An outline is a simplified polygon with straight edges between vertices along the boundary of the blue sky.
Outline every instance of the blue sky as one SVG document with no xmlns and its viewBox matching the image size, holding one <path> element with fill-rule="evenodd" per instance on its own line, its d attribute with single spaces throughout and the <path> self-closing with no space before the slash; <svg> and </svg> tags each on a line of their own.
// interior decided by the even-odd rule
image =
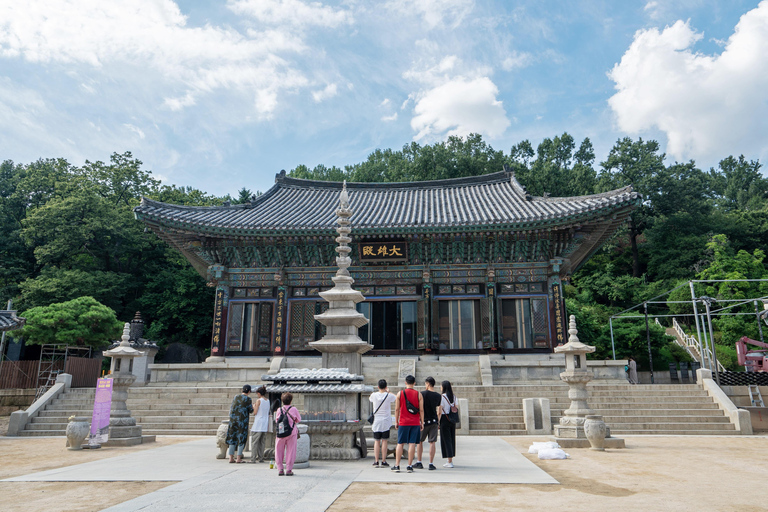
<svg viewBox="0 0 768 512">
<path fill-rule="evenodd" d="M 79 166 L 85 159 L 106 160 L 112 152 L 130 151 L 166 183 L 194 186 L 221 196 L 244 187 L 266 191 L 277 172 L 303 164 L 345 165 L 361 161 L 376 148 L 398 148 L 412 141 L 431 144 L 453 134 L 481 133 L 494 148 L 506 150 L 525 138 L 534 144 L 567 131 L 578 140 L 590 136 L 600 161 L 620 136 L 658 139 L 671 161 L 693 159 L 705 169 L 731 153 L 766 161 L 768 147 L 768 2 L 684 0 L 616 1 L 353 0 L 341 1 L 269 0 L 0 0 L 0 158 L 21 162 L 60 156 Z"/>
</svg>

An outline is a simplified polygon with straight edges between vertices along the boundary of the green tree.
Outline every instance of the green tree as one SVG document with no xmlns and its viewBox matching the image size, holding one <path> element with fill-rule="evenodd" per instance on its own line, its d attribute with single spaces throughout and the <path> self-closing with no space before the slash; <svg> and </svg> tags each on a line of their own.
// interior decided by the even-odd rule
<svg viewBox="0 0 768 512">
<path fill-rule="evenodd" d="M 27 310 L 24 314 L 27 320 L 26 325 L 22 328 L 21 333 L 30 343 L 37 344 L 72 345 L 99 348 L 118 338 L 122 330 L 122 324 L 117 319 L 113 310 L 101 304 L 91 297 L 86 296 L 61 303 L 56 303 Z"/>
<path fill-rule="evenodd" d="M 655 141 L 644 142 L 641 138 L 634 142 L 629 136 L 616 142 L 611 150 L 607 159 L 600 164 L 602 168 L 599 177 L 599 186 L 605 191 L 630 185 L 645 199 L 650 198 L 651 184 L 651 179 L 664 169 L 663 162 L 665 155 L 659 153 L 659 144 Z M 642 273 L 638 243 L 638 238 L 643 232 L 651 213 L 649 204 L 645 201 L 642 206 L 633 212 L 628 219 L 628 232 L 633 264 L 632 269 L 633 277 L 640 277 Z"/>
</svg>

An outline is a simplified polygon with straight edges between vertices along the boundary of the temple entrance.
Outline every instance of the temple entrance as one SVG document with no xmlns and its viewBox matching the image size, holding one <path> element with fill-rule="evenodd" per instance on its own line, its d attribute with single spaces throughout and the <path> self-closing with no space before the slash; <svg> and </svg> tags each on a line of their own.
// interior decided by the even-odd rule
<svg viewBox="0 0 768 512">
<path fill-rule="evenodd" d="M 479 321 L 480 315 L 480 305 L 478 300 L 441 300 L 438 307 L 439 349 L 444 350 L 469 350 L 483 347 Z"/>
<path fill-rule="evenodd" d="M 369 301 L 357 304 L 357 309 L 369 320 L 369 324 L 359 329 L 359 335 L 361 339 L 372 344 L 375 350 L 416 350 L 417 301 Z"/>
<path fill-rule="evenodd" d="M 233 302 L 230 307 L 230 311 L 227 338 L 228 345 L 226 350 L 234 352 L 266 352 L 271 350 L 273 315 L 274 308 L 272 301 L 248 302 Z"/>
<path fill-rule="evenodd" d="M 545 298 L 516 298 L 514 299 L 501 299 L 500 316 L 500 341 L 503 348 L 512 349 L 548 348 L 548 316 Z"/>
</svg>

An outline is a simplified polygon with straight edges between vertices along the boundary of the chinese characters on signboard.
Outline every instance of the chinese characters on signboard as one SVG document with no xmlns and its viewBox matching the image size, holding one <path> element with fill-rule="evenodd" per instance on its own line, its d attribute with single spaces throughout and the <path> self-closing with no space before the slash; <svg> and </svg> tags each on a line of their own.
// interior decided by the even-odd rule
<svg viewBox="0 0 768 512">
<path fill-rule="evenodd" d="M 283 324 L 284 320 L 283 315 L 285 300 L 285 289 L 281 287 L 278 288 L 277 301 L 277 307 L 275 331 L 275 347 L 274 351 L 277 353 L 281 352 L 281 344 L 283 329 Z"/>
<path fill-rule="evenodd" d="M 224 290 L 217 288 L 215 300 L 215 309 L 213 327 L 213 332 L 211 353 L 214 354 L 218 353 L 221 335 L 222 313 L 224 298 Z"/>
<path fill-rule="evenodd" d="M 555 282 L 552 286 L 555 316 L 556 338 L 557 344 L 564 344 L 565 342 L 563 324 L 563 317 L 562 304 L 560 292 L 560 284 Z"/>
<path fill-rule="evenodd" d="M 359 244 L 360 261 L 404 261 L 407 257 L 407 243 L 403 242 L 367 242 Z"/>
<path fill-rule="evenodd" d="M 89 440 L 89 445 L 100 445 L 108 441 L 113 385 L 113 380 L 108 378 L 99 378 L 97 382 L 92 418 Z"/>
</svg>

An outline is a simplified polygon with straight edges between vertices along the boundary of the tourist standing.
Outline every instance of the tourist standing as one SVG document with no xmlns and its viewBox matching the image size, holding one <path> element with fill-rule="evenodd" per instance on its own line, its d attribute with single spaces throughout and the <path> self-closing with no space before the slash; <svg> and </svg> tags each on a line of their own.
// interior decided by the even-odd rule
<svg viewBox="0 0 768 512">
<path fill-rule="evenodd" d="M 373 404 L 374 414 L 374 420 L 372 427 L 374 442 L 374 467 L 389 467 L 386 461 L 388 442 L 390 435 L 390 429 L 392 425 L 391 405 L 396 399 L 395 395 L 389 392 L 386 379 L 380 379 L 378 382 L 378 391 L 371 394 L 368 400 Z"/>
<path fill-rule="evenodd" d="M 454 468 L 453 461 L 456 451 L 455 434 L 456 426 L 455 422 L 450 419 L 449 414 L 458 412 L 458 404 L 457 399 L 453 393 L 451 383 L 447 380 L 442 382 L 441 387 L 442 395 L 439 416 L 440 435 L 442 458 L 449 460 L 443 466 L 447 468 Z"/>
<path fill-rule="evenodd" d="M 628 359 L 628 379 L 631 384 L 638 384 L 637 365 L 635 360 L 631 355 Z"/>
<path fill-rule="evenodd" d="M 281 395 L 282 405 L 275 414 L 275 418 L 278 426 L 276 434 L 275 453 L 276 464 L 279 471 L 278 476 L 293 476 L 293 467 L 296 457 L 297 445 L 299 433 L 298 430 L 298 424 L 301 420 L 300 414 L 296 408 L 291 405 L 292 401 L 292 394 L 286 392 Z M 285 419 L 290 427 L 290 434 L 285 437 L 279 437 L 280 425 Z M 285 459 L 285 473 L 283 466 Z"/>
<path fill-rule="evenodd" d="M 412 464 L 415 454 L 417 444 L 420 438 L 420 432 L 423 427 L 424 419 L 424 407 L 422 394 L 414 389 L 415 377 L 408 374 L 405 379 L 406 387 L 397 394 L 395 418 L 398 429 L 398 445 L 397 443 L 395 465 L 390 469 L 400 473 L 400 461 L 402 457 L 404 445 L 408 443 L 408 461 L 407 472 L 412 473 L 413 469 Z"/>
<path fill-rule="evenodd" d="M 257 395 L 257 399 L 254 404 L 254 423 L 251 429 L 251 457 L 250 462 L 254 463 L 258 460 L 259 463 L 264 463 L 264 453 L 265 443 L 269 425 L 269 401 L 265 398 L 266 392 L 266 388 L 262 386 L 256 390 Z"/>
<path fill-rule="evenodd" d="M 433 377 L 430 376 L 425 379 L 425 391 L 420 392 L 423 398 L 424 412 L 424 426 L 421 432 L 420 441 L 417 450 L 417 459 L 413 466 L 416 469 L 423 469 L 422 459 L 423 451 L 423 443 L 426 439 L 429 443 L 429 461 L 428 470 L 435 470 L 436 468 L 433 463 L 436 451 L 436 443 L 438 431 L 438 412 L 441 402 L 441 395 L 434 391 L 435 381 Z"/>
<path fill-rule="evenodd" d="M 242 463 L 243 453 L 248 437 L 249 415 L 254 412 L 252 401 L 249 395 L 251 391 L 251 386 L 247 384 L 242 387 L 242 392 L 234 398 L 230 408 L 229 421 L 226 442 L 229 446 L 228 452 L 231 463 Z M 237 460 L 235 461 L 234 454 L 237 446 Z"/>
</svg>

